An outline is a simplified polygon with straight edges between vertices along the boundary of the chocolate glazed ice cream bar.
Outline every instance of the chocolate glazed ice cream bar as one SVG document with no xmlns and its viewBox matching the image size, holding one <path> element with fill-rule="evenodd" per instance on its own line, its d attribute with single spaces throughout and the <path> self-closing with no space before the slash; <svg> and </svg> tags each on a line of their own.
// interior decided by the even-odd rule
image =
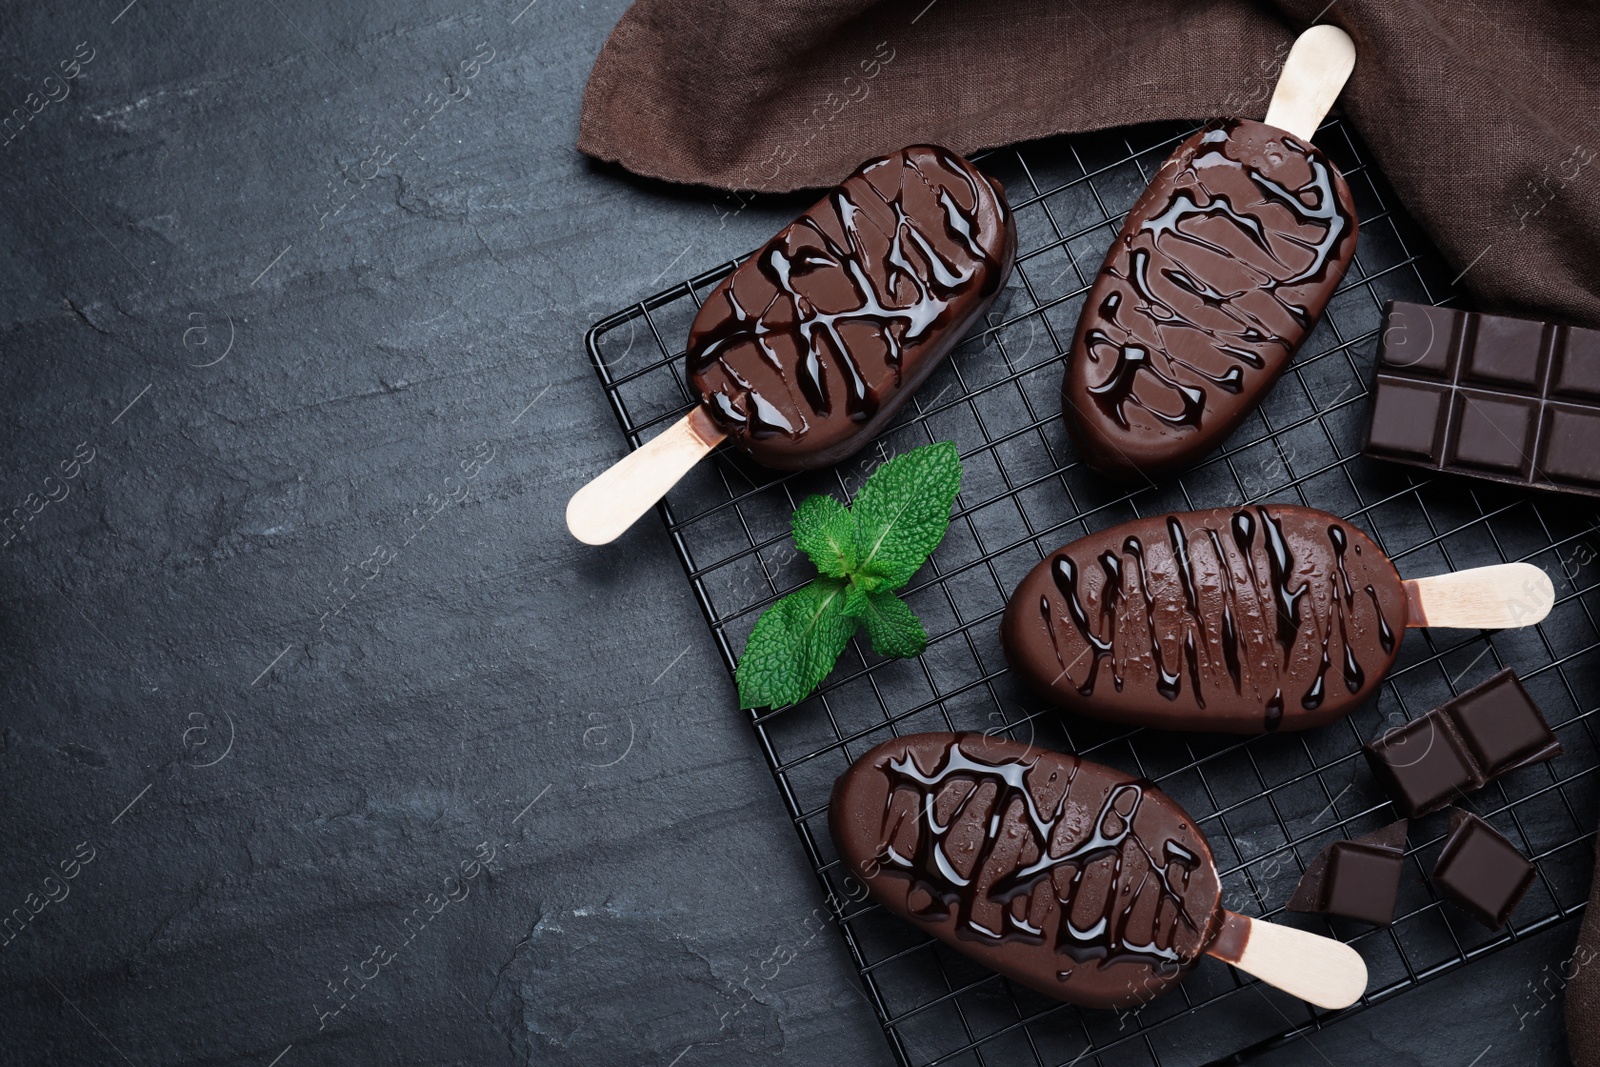
<svg viewBox="0 0 1600 1067">
<path fill-rule="evenodd" d="M 1332 26 L 1316 26 L 1301 36 L 1289 54 L 1264 123 L 1239 118 L 1202 130 L 1180 145 L 1130 211 L 1084 304 L 1066 367 L 1062 398 L 1066 425 L 1084 463 L 1100 473 L 1121 478 L 1151 478 L 1185 468 L 1222 443 L 1272 387 L 1318 319 L 1356 251 L 1357 221 L 1350 191 L 1334 164 L 1309 140 L 1354 66 L 1354 49 L 1347 35 Z"/>
<path fill-rule="evenodd" d="M 1373 695 L 1396 659 L 1406 627 L 1505 628 L 1536 623 L 1548 613 L 1555 595 L 1547 574 L 1529 563 L 1512 563 L 1404 580 L 1381 550 L 1361 529 L 1333 515 L 1305 507 L 1267 504 L 1152 516 L 1101 530 L 1051 553 L 1022 580 L 1005 608 L 1000 634 L 1007 661 L 1029 686 L 1069 710 L 1112 721 L 1169 729 L 1248 733 L 1319 726 L 1344 715 Z"/>
<path fill-rule="evenodd" d="M 686 366 L 699 403 L 689 414 L 578 491 L 567 506 L 568 527 L 577 539 L 594 545 L 614 540 L 704 456 L 725 439 L 765 466 L 788 470 L 829 466 L 871 441 L 984 313 L 1004 286 L 1015 256 L 1015 224 L 1001 187 L 960 156 L 938 147 L 914 146 L 868 162 L 743 263 L 709 293 L 690 330 Z"/>
<path fill-rule="evenodd" d="M 830 806 L 830 832 L 844 864 L 887 909 L 1014 981 L 1060 1000 L 1107 1010 L 1142 1005 L 1179 981 L 1207 953 L 1323 1008 L 1345 1008 L 1364 993 L 1368 973 L 1359 954 L 1339 941 L 1237 915 L 1222 908 L 1218 869 L 1205 838 L 1185 812 L 1153 785 L 1074 756 L 977 734 L 929 733 L 891 739 L 863 755 L 836 781 Z"/>
</svg>

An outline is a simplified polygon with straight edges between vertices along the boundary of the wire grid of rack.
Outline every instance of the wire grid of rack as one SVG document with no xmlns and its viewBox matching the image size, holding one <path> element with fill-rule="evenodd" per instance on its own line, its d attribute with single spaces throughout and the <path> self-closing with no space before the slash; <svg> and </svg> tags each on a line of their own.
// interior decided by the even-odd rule
<svg viewBox="0 0 1600 1067">
<path fill-rule="evenodd" d="M 1012 280 L 987 320 L 924 385 L 873 449 L 830 470 L 778 475 L 725 448 L 699 466 L 659 509 L 730 672 L 761 610 L 814 574 L 789 541 L 788 517 L 804 496 L 822 491 L 847 500 L 881 459 L 932 440 L 954 440 L 966 470 L 947 538 L 904 593 L 931 635 L 927 652 L 915 660 L 881 660 L 860 636 L 819 691 L 798 706 L 749 716 L 822 887 L 843 905 L 837 923 L 896 1057 L 902 1064 L 1231 1063 L 1338 1018 L 1276 992 L 1215 961 L 1203 961 L 1174 992 L 1130 1013 L 1090 1012 L 1052 1001 L 988 971 L 876 906 L 838 861 L 825 824 L 829 788 L 850 761 L 889 736 L 927 730 L 980 730 L 1076 752 L 1154 781 L 1188 810 L 1213 844 L 1229 908 L 1343 937 L 1364 955 L 1372 980 L 1355 1012 L 1578 913 L 1588 895 L 1600 760 L 1594 722 L 1600 685 L 1600 527 L 1592 504 L 1389 467 L 1361 456 L 1369 375 L 1384 300 L 1457 303 L 1448 269 L 1405 214 L 1345 123 L 1330 120 L 1315 138 L 1348 177 L 1361 217 L 1357 257 L 1322 319 L 1270 396 L 1220 451 L 1180 478 L 1131 492 L 1082 470 L 1063 429 L 1058 398 L 1063 355 L 1103 253 L 1155 169 L 1194 125 L 1150 127 L 1058 138 L 975 157 L 986 172 L 1004 182 L 1017 217 L 1019 252 Z M 1540 627 L 1496 633 L 1412 630 L 1377 700 L 1341 722 L 1306 733 L 1243 738 L 1128 730 L 1067 716 L 1027 692 L 1005 669 L 997 631 L 1006 596 L 1043 555 L 1076 537 L 1135 516 L 1261 500 L 1308 504 L 1348 517 L 1373 535 L 1406 576 L 1519 559 L 1541 565 L 1557 583 L 1556 607 Z M 1396 923 L 1379 929 L 1282 911 L 1305 866 L 1328 841 L 1362 834 L 1396 818 L 1360 756 L 1360 745 L 1506 666 L 1515 667 L 1564 743 L 1564 756 L 1512 774 L 1466 801 L 1534 860 L 1539 876 L 1506 930 L 1488 931 L 1438 897 L 1427 877 L 1445 832 L 1443 813 L 1413 823 Z M 731 263 L 663 291 L 594 325 L 588 336 L 589 353 L 630 444 L 635 448 L 690 407 L 681 347 L 696 309 Z"/>
</svg>

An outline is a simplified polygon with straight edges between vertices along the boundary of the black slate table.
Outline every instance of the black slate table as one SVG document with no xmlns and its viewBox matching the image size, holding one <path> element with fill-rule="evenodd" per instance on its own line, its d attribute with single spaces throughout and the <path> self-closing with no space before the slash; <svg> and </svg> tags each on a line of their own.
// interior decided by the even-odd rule
<svg viewBox="0 0 1600 1067">
<path fill-rule="evenodd" d="M 572 148 L 584 78 L 623 0 L 332 5 L 272 0 L 263 5 L 111 0 L 98 4 L 8 5 L 4 26 L 3 263 L 5 548 L 0 552 L 3 808 L 0 1062 L 60 1064 L 553 1063 L 888 1063 L 888 1052 L 836 937 L 807 938 L 819 895 L 665 535 L 653 517 L 609 549 L 580 547 L 563 530 L 565 498 L 621 453 L 621 440 L 581 346 L 583 330 L 607 312 L 759 244 L 799 203 L 771 200 L 726 217 L 711 195 L 643 182 L 588 162 Z M 1563 1059 L 1556 965 L 1571 952 L 1569 924 L 1260 1059 L 1261 1063 L 1525 1065 Z"/>
</svg>

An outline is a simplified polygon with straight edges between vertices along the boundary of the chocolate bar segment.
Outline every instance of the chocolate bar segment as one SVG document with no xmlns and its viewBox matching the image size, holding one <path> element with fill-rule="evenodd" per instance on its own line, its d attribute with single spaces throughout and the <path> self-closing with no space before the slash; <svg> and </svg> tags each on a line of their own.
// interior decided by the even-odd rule
<svg viewBox="0 0 1600 1067">
<path fill-rule="evenodd" d="M 1479 817 L 1460 809 L 1450 811 L 1450 833 L 1433 871 L 1433 883 L 1446 896 L 1487 926 L 1495 929 L 1504 926 L 1532 883 L 1536 869 L 1512 843 Z"/>
<path fill-rule="evenodd" d="M 914 146 L 868 162 L 755 253 L 709 293 L 691 328 L 686 366 L 705 409 L 730 442 L 770 468 L 801 469 L 833 464 L 867 444 L 990 306 L 1008 278 L 1016 250 L 1015 224 L 1001 188 L 964 159 L 940 147 Z"/>
<path fill-rule="evenodd" d="M 1318 148 L 1283 130 L 1251 120 L 1232 120 L 1192 135 L 1160 167 L 1113 242 L 1080 315 L 1063 383 L 1063 408 L 1068 429 L 1085 465 L 1107 475 L 1144 478 L 1181 470 L 1221 444 L 1272 387 L 1317 320 L 1352 259 L 1358 239 L 1352 194 L 1335 166 Z"/>
<path fill-rule="evenodd" d="M 1485 777 L 1491 780 L 1515 768 L 1549 759 L 1561 753 L 1560 743 L 1514 672 L 1507 668 L 1443 706 Z"/>
<path fill-rule="evenodd" d="M 1593 444 L 1600 432 L 1600 331 L 1401 302 L 1390 302 L 1386 308 L 1372 392 L 1372 417 L 1364 451 L 1371 457 L 1527 487 L 1600 497 L 1600 449 Z"/>
<path fill-rule="evenodd" d="M 1288 910 L 1336 915 L 1382 926 L 1393 922 L 1403 864 L 1407 821 L 1403 819 L 1354 840 L 1332 842 L 1321 851 L 1308 866 L 1287 906 Z"/>
<path fill-rule="evenodd" d="M 1208 844 L 1189 816 L 1152 784 L 1072 755 L 978 734 L 929 733 L 890 739 L 864 754 L 836 781 L 828 813 L 831 836 L 846 869 L 864 881 L 870 894 L 891 911 L 982 964 L 1051 997 L 1090 1007 L 1115 1008 L 1144 1003 L 1179 980 L 1215 939 L 1223 923 L 1219 875 Z"/>
<path fill-rule="evenodd" d="M 1517 768 L 1552 758 L 1562 753 L 1562 746 L 1514 672 L 1508 668 L 1421 717 L 1395 729 L 1363 747 L 1370 766 L 1399 810 L 1411 818 L 1441 809 L 1455 798 L 1475 790 Z"/>
<path fill-rule="evenodd" d="M 1363 748 L 1375 775 L 1400 812 L 1408 817 L 1415 817 L 1438 810 L 1460 795 L 1481 787 L 1483 780 L 1454 732 L 1435 711 L 1387 732 Z"/>
<path fill-rule="evenodd" d="M 1567 405 L 1549 404 L 1546 410 L 1546 424 L 1537 461 L 1539 470 L 1555 480 L 1567 483 L 1600 485 L 1600 432 L 1600 408 L 1590 409 Z"/>
<path fill-rule="evenodd" d="M 1413 458 L 1425 460 L 1440 453 L 1443 428 L 1447 425 L 1446 412 L 1452 395 L 1448 389 L 1435 384 L 1397 382 L 1375 394 L 1371 434 L 1372 439 L 1381 441 L 1389 451 Z"/>
<path fill-rule="evenodd" d="M 1378 358 L 1382 367 L 1399 371 L 1408 370 L 1419 376 L 1444 377 L 1451 371 L 1460 342 L 1463 320 L 1459 312 L 1442 307 L 1391 301 L 1386 309 Z"/>
</svg>

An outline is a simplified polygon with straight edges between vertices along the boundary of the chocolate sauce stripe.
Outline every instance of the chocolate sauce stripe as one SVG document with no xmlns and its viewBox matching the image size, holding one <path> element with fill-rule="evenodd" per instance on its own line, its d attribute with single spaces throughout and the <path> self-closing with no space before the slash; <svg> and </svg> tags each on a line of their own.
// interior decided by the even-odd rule
<svg viewBox="0 0 1600 1067">
<path fill-rule="evenodd" d="M 1594 836 L 1597 831 L 1589 831 L 1577 840 L 1564 842 L 1537 852 L 1528 847 L 1531 840 L 1516 815 L 1516 808 L 1587 775 L 1600 770 L 1600 766 L 1589 766 L 1496 808 L 1473 811 L 1486 821 L 1502 814 L 1512 816 L 1521 841 L 1518 847 L 1535 865 Z M 1219 868 L 1219 878 L 1242 872 L 1279 854 L 1326 841 L 1328 830 L 1354 829 L 1389 806 L 1386 801 L 1284 843 L 1227 869 Z M 1408 841 L 1406 857 L 1415 864 L 1420 874 L 1426 875 L 1422 858 L 1450 835 L 1444 831 L 1420 842 Z M 897 951 L 864 966 L 869 970 L 879 969 L 921 951 L 936 940 L 930 937 L 927 941 Z M 846 921 L 852 922 L 884 907 L 876 901 L 869 901 L 848 915 Z M 1433 901 L 1396 917 L 1396 923 L 1437 908 L 1441 899 L 1436 895 Z M 1280 907 L 1264 910 L 1254 917 L 1269 920 L 1286 913 L 1286 907 Z M 835 860 L 820 867 L 824 872 L 843 869 L 843 861 Z M 1384 935 L 1385 930 L 1376 929 L 1354 936 L 1351 940 Z M 1583 905 L 1574 905 L 1567 913 L 1576 913 Z"/>
<path fill-rule="evenodd" d="M 592 361 L 601 372 L 603 382 L 610 387 L 620 386 L 683 357 L 685 353 L 663 343 L 648 311 L 667 305 L 680 298 L 680 292 L 689 297 L 698 309 L 702 304 L 698 290 L 710 288 L 750 257 L 742 256 L 707 270 L 688 280 L 606 317 L 591 327 L 586 336 Z M 599 351 L 596 342 L 599 337 L 624 323 L 644 317 L 665 356 L 639 370 L 617 378 L 609 372 L 609 363 Z M 964 340 L 962 345 L 1006 328 L 1088 291 L 1093 282 L 1063 294 Z M 1051 225 L 1059 240 L 1016 256 L 1018 265 L 1044 252 L 1064 247 L 1069 242 L 1124 218 L 1127 212 L 1113 218 L 1087 226 L 1064 237 L 1051 216 Z M 1358 279 L 1347 274 L 1334 295 L 1339 295 L 1351 289 L 1366 286 L 1390 273 L 1413 265 L 1419 257 L 1412 255 L 1377 272 Z M 1015 204 L 1016 210 L 1037 203 L 1097 174 L 1113 169 L 1119 163 L 1074 179 L 1063 185 Z M 682 410 L 633 425 L 637 431 L 682 415 Z M 1392 212 L 1386 208 L 1363 221 L 1369 226 L 1390 216 Z M 1342 172 L 1348 177 L 1366 170 L 1363 164 Z M 1162 143 L 1173 146 L 1185 138 L 1179 137 Z M 1346 342 L 1340 349 L 1357 342 Z"/>
<path fill-rule="evenodd" d="M 1019 1007 L 1017 1020 L 995 1030 L 987 1031 L 981 1039 L 970 1034 L 968 1043 L 951 1049 L 928 1063 L 926 1067 L 935 1067 L 968 1054 L 1011 1033 L 1073 1008 L 1061 1002 L 1026 1015 Z M 888 1019 L 888 1026 L 897 1027 L 934 1007 L 958 1003 L 957 997 L 1002 979 L 992 972 Z M 1542 929 L 1567 917 L 1564 915 L 1519 928 L 1515 934 L 1508 933 L 1481 951 L 1476 949 L 1464 953 L 1457 959 L 1421 973 L 1430 977 L 1454 968 L 1495 946 Z M 1338 1018 L 1344 1018 L 1413 986 L 1419 978 L 1408 975 L 1376 990 L 1370 989 L 1356 1005 L 1337 1013 Z M 1147 1036 L 1147 1028 L 1136 1013 L 1132 1018 L 1136 1025 L 1125 1035 L 1091 1047 L 1097 1057 L 1126 1043 L 1144 1040 Z M 1269 1039 L 1261 1047 L 1277 1047 L 1304 1032 L 1320 1028 L 1329 1013 L 1317 1012 L 1314 1020 Z M 1230 968 L 1235 987 L 1210 996 L 1205 1005 L 1225 1000 L 1255 986 L 1256 982 L 1241 979 L 1238 972 Z M 1390 934 L 1388 928 L 1379 928 L 1353 936 L 1350 940 Z M 1188 1010 L 1196 1006 L 1181 983 L 1177 988 L 1184 996 Z M 927 945 L 920 945 L 906 952 L 923 950 Z M 1438 907 L 1437 902 L 1424 910 Z M 1160 1022 L 1148 1028 L 1153 1030 Z"/>
</svg>

